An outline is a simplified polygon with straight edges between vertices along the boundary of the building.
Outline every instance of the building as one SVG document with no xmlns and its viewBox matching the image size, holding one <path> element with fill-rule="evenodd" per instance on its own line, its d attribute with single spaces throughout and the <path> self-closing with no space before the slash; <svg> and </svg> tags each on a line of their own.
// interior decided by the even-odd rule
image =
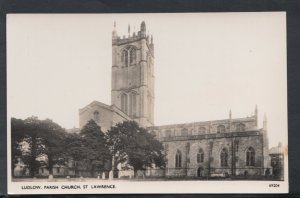
<svg viewBox="0 0 300 198">
<path fill-rule="evenodd" d="M 126 120 L 135 120 L 140 126 L 148 128 L 164 146 L 166 154 L 167 166 L 165 170 L 164 175 L 168 177 L 191 177 L 214 176 L 241 175 L 263 175 L 268 164 L 268 152 L 267 121 L 265 116 L 264 125 L 262 129 L 258 129 L 258 111 L 256 106 L 255 110 L 255 114 L 249 117 L 241 118 L 233 118 L 230 111 L 228 119 L 160 126 L 154 126 L 154 104 L 155 100 L 154 87 L 154 48 L 153 37 L 146 34 L 146 24 L 142 21 L 139 32 L 130 34 L 130 26 L 128 29 L 128 36 L 119 37 L 115 29 L 116 23 L 112 34 L 112 74 L 111 105 L 107 105 L 100 102 L 95 101 L 79 110 L 80 125 L 81 129 L 90 119 L 94 119 L 102 128 L 104 132 L 117 123 Z"/>
<path fill-rule="evenodd" d="M 272 172 L 273 174 L 276 179 L 283 180 L 284 178 L 284 151 L 281 143 L 279 142 L 277 147 L 272 147 L 269 151 L 270 159 L 271 157 L 270 163 L 272 168 Z"/>
</svg>

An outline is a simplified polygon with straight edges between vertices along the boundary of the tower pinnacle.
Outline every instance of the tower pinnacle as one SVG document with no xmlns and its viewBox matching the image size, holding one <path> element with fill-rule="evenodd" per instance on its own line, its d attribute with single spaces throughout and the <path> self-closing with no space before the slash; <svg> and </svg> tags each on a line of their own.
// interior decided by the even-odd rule
<svg viewBox="0 0 300 198">
<path fill-rule="evenodd" d="M 141 32 L 147 33 L 146 32 L 146 25 L 144 21 L 141 23 L 141 29 L 140 27 Z"/>
<path fill-rule="evenodd" d="M 117 37 L 116 24 L 115 20 L 114 23 L 114 27 L 112 33 L 113 40 L 114 39 L 118 38 Z"/>
<path fill-rule="evenodd" d="M 254 114 L 255 118 L 256 128 L 258 125 L 258 108 L 256 103 L 255 109 L 255 113 Z"/>
<path fill-rule="evenodd" d="M 265 112 L 264 114 L 263 125 L 263 129 L 266 130 L 267 130 L 267 116 Z"/>
</svg>

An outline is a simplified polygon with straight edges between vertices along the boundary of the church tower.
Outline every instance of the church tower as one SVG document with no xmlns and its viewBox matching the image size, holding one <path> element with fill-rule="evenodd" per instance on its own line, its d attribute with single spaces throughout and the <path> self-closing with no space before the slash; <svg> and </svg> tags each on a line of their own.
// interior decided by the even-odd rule
<svg viewBox="0 0 300 198">
<path fill-rule="evenodd" d="M 111 98 L 112 105 L 114 105 L 143 127 L 153 126 L 154 122 L 154 49 L 153 38 L 146 34 L 146 25 L 144 21 L 142 21 L 139 32 L 131 34 L 130 30 L 130 26 L 128 26 L 128 36 L 124 36 L 121 38 L 117 35 L 116 28 L 116 24 L 114 24 L 114 29 L 112 33 L 112 75 Z"/>
</svg>

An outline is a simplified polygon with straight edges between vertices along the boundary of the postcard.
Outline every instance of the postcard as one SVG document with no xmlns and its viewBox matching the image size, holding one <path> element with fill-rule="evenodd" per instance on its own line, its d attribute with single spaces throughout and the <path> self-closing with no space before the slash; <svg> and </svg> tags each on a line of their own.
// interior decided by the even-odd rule
<svg viewBox="0 0 300 198">
<path fill-rule="evenodd" d="M 286 38 L 286 12 L 222 12 L 216 13 L 151 13 L 121 14 L 7 14 L 7 90 L 8 194 L 93 194 L 152 193 L 288 193 L 287 61 Z"/>
</svg>

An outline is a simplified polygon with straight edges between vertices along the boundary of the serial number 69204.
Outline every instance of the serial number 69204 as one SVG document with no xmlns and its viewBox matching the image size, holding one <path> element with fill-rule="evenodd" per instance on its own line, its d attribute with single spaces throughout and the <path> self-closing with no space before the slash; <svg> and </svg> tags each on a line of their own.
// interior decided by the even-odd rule
<svg viewBox="0 0 300 198">
<path fill-rule="evenodd" d="M 281 185 L 277 184 L 269 184 L 269 187 L 279 187 Z"/>
</svg>

